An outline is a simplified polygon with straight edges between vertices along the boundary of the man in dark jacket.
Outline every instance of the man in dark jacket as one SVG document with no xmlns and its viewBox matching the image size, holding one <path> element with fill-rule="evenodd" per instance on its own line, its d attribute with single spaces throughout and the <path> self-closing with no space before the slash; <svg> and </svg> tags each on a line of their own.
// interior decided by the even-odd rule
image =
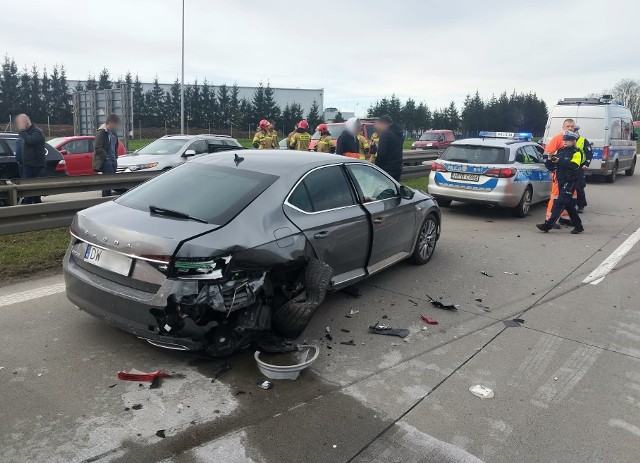
<svg viewBox="0 0 640 463">
<path fill-rule="evenodd" d="M 357 136 L 360 130 L 360 122 L 358 118 L 352 117 L 347 120 L 345 124 L 345 129 L 337 139 L 336 150 L 335 154 L 350 157 L 357 159 L 359 158 L 359 144 L 357 140 Z"/>
<path fill-rule="evenodd" d="M 379 118 L 376 122 L 376 132 L 380 133 L 379 141 L 375 160 L 375 164 L 386 172 L 399 182 L 402 174 L 403 159 L 404 131 L 399 124 L 393 122 L 390 116 L 386 115 Z"/>
<path fill-rule="evenodd" d="M 25 114 L 19 114 L 14 121 L 19 132 L 19 137 L 18 142 L 21 159 L 21 174 L 23 179 L 37 178 L 43 176 L 46 168 L 46 161 L 45 138 L 43 133 L 38 127 L 31 123 L 30 118 Z M 32 204 L 41 203 L 41 199 L 40 196 L 24 197 L 21 204 Z"/>
<path fill-rule="evenodd" d="M 94 145 L 94 150 L 92 158 L 92 164 L 94 171 L 106 174 L 112 174 L 117 172 L 117 151 L 118 143 L 117 130 L 119 122 L 118 116 L 114 114 L 110 114 L 107 118 L 106 123 L 101 126 L 96 133 Z M 106 197 L 111 195 L 111 190 L 104 190 L 101 196 Z"/>
</svg>

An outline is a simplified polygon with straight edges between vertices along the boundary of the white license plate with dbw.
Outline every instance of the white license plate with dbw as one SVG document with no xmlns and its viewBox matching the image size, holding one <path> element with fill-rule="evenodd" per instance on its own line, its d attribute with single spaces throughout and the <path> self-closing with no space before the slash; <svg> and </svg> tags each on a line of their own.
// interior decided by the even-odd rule
<svg viewBox="0 0 640 463">
<path fill-rule="evenodd" d="M 481 177 L 477 174 L 457 173 L 452 173 L 451 176 L 452 180 L 459 180 L 475 182 L 479 182 L 479 177 Z"/>
<path fill-rule="evenodd" d="M 129 276 L 132 264 L 132 259 L 117 253 L 90 245 L 87 246 L 83 260 L 88 263 L 95 265 L 99 267 L 125 276 Z"/>
</svg>

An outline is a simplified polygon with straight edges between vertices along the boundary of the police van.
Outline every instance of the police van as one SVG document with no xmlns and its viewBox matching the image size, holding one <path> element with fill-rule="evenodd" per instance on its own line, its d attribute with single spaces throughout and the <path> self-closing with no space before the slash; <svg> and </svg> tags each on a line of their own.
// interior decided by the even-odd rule
<svg viewBox="0 0 640 463">
<path fill-rule="evenodd" d="M 553 137 L 562 131 L 563 120 L 573 119 L 580 128 L 579 133 L 591 143 L 593 148 L 593 159 L 586 173 L 587 175 L 604 177 L 607 182 L 613 183 L 617 176 L 618 172 L 624 171 L 627 176 L 633 175 L 636 163 L 636 145 L 637 135 L 634 131 L 632 115 L 629 109 L 613 100 L 608 94 L 600 98 L 566 98 L 562 100 L 551 110 L 544 134 L 544 143 L 548 144 Z"/>
</svg>

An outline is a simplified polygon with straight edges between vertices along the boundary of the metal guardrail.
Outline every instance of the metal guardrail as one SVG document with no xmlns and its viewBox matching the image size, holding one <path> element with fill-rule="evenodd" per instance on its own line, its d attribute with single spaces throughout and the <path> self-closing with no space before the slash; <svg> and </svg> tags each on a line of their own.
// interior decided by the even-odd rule
<svg viewBox="0 0 640 463">
<path fill-rule="evenodd" d="M 9 206 L 0 208 L 0 236 L 10 234 L 69 226 L 76 212 L 113 199 L 113 197 L 84 199 L 44 203 L 32 205 L 17 205 L 21 196 L 41 196 L 92 191 L 130 189 L 161 173 L 155 170 L 154 172 L 145 172 L 73 177 L 48 178 L 8 181 L 0 185 L 0 200 L 8 201 Z M 430 171 L 430 161 L 435 160 L 439 154 L 405 152 L 402 180 L 427 176 Z"/>
</svg>

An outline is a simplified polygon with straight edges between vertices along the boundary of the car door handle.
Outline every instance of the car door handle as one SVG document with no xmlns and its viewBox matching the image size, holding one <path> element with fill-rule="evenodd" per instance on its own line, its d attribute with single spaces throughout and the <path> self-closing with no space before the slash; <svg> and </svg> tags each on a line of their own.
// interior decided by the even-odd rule
<svg viewBox="0 0 640 463">
<path fill-rule="evenodd" d="M 329 234 L 329 232 L 327 231 L 322 231 L 314 234 L 313 237 L 316 239 L 322 239 L 326 238 Z"/>
<path fill-rule="evenodd" d="M 383 217 L 376 217 L 373 221 L 374 224 L 382 224 L 385 220 L 385 218 Z"/>
</svg>

